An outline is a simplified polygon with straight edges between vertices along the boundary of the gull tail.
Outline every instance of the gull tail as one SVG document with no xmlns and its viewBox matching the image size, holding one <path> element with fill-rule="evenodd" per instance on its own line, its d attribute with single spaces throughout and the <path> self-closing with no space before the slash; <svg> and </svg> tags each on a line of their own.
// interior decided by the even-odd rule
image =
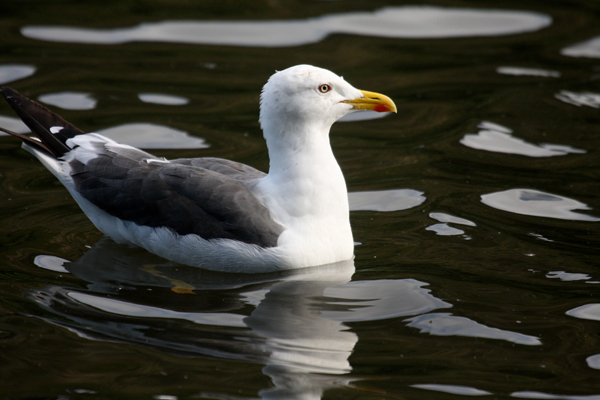
<svg viewBox="0 0 600 400">
<path fill-rule="evenodd" d="M 38 138 L 31 137 L 8 130 L 0 127 L 0 130 L 6 133 L 19 138 L 26 144 L 31 146 L 36 149 L 45 151 L 56 158 L 61 157 L 72 149 L 65 143 L 68 139 L 80 134 L 85 133 L 38 103 L 20 94 L 12 88 L 5 87 L 0 90 L 0 93 L 21 119 Z"/>
</svg>

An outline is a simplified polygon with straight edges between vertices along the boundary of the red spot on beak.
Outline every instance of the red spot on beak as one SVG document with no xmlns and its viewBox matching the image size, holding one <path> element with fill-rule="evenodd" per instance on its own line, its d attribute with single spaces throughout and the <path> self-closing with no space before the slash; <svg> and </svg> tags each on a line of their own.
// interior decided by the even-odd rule
<svg viewBox="0 0 600 400">
<path fill-rule="evenodd" d="M 382 104 L 381 104 L 377 104 L 373 109 L 374 111 L 379 112 L 388 112 L 392 110 L 386 105 Z"/>
</svg>

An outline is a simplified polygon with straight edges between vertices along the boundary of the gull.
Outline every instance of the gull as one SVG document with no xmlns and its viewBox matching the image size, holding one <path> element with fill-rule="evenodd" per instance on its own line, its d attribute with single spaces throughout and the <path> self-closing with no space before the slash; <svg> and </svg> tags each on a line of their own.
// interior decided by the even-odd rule
<svg viewBox="0 0 600 400">
<path fill-rule="evenodd" d="M 344 115 L 361 110 L 396 112 L 395 103 L 385 95 L 356 89 L 342 78 L 328 70 L 308 65 L 298 65 L 275 73 L 264 86 L 261 94 L 259 120 L 267 146 L 270 161 L 268 174 L 241 163 L 219 158 L 199 158 L 166 160 L 95 133 L 85 133 L 46 108 L 9 88 L 2 88 L 1 93 L 12 108 L 37 137 L 26 136 L 0 128 L 3 131 L 21 139 L 23 148 L 32 154 L 63 184 L 86 215 L 99 230 L 117 242 L 136 245 L 173 262 L 219 271 L 245 273 L 260 273 L 322 265 L 353 259 L 354 244 L 349 218 L 349 206 L 345 179 L 332 151 L 328 134 L 332 124 Z"/>
</svg>

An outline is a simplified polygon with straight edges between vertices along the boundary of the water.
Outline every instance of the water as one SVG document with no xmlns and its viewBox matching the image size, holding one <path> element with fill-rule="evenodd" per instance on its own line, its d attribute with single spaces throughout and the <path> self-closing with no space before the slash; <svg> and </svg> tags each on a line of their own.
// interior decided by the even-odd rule
<svg viewBox="0 0 600 400">
<path fill-rule="evenodd" d="M 166 262 L 142 250 L 118 245 L 95 230 L 59 183 L 12 138 L 0 136 L 0 258 L 0 394 L 7 398 L 117 399 L 295 399 L 459 399 L 469 397 L 600 400 L 600 156 L 600 79 L 600 6 L 591 1 L 543 2 L 494 2 L 430 2 L 426 8 L 379 2 L 204 2 L 197 4 L 150 2 L 82 2 L 8 3 L 0 5 L 1 27 L 0 82 L 45 103 L 79 128 L 101 132 L 166 157 L 216 156 L 230 158 L 266 170 L 269 163 L 257 120 L 259 90 L 274 70 L 305 62 L 331 69 L 362 89 L 383 92 L 397 101 L 398 115 L 359 114 L 357 119 L 334 125 L 331 143 L 348 182 L 356 260 L 289 274 L 250 276 L 212 273 Z M 24 132 L 7 106 L 0 107 L 0 125 Z"/>
</svg>

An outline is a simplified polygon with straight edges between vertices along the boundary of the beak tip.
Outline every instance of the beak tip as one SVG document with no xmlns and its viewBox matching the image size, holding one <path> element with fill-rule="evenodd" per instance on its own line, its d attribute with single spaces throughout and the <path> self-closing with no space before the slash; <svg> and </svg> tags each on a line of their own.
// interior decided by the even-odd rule
<svg viewBox="0 0 600 400">
<path fill-rule="evenodd" d="M 373 111 L 380 112 L 392 112 L 396 113 L 396 108 L 394 107 L 392 107 L 386 104 L 377 104 L 373 109 Z"/>
<path fill-rule="evenodd" d="M 353 110 L 370 110 L 378 112 L 392 112 L 397 113 L 397 109 L 393 101 L 388 97 L 382 94 L 373 92 L 368 92 L 361 89 L 362 97 L 351 100 L 345 100 L 342 102 L 352 105 Z"/>
</svg>

